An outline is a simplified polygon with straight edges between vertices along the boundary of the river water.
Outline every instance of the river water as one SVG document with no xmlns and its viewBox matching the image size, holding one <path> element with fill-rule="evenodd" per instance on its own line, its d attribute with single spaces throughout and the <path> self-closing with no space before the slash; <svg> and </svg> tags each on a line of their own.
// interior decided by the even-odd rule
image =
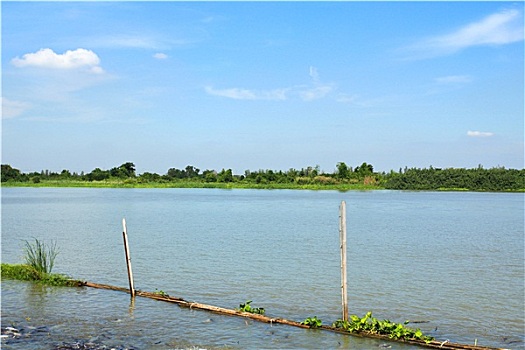
<svg viewBox="0 0 525 350">
<path fill-rule="evenodd" d="M 265 307 L 267 315 L 299 321 L 316 316 L 328 325 L 341 317 L 339 229 L 339 205 L 343 199 L 347 204 L 349 313 L 362 316 L 369 310 L 379 319 L 425 321 L 414 325 L 439 340 L 518 349 L 524 348 L 524 194 L 506 193 L 367 191 L 227 190 L 211 189 L 136 189 L 2 188 L 2 262 L 23 263 L 23 240 L 56 241 L 60 249 L 53 272 L 63 273 L 78 279 L 128 287 L 122 235 L 122 219 L 126 218 L 136 290 L 161 291 L 188 300 L 232 309 L 251 299 L 253 307 Z M 200 311 L 183 309 L 171 304 L 138 297 L 133 304 L 125 293 L 85 288 L 59 288 L 2 280 L 2 327 L 11 325 L 40 335 L 21 339 L 2 338 L 2 348 L 53 348 L 65 343 L 88 342 L 119 348 L 151 349 L 222 348 L 234 349 L 337 348 L 367 349 L 390 347 L 396 349 L 416 347 L 279 325 L 272 325 Z"/>
</svg>

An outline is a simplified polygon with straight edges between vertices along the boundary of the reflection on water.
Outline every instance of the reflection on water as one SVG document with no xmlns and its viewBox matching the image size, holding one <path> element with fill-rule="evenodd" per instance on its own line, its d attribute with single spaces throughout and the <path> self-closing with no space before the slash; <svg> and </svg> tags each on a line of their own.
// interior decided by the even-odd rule
<svg viewBox="0 0 525 350">
<path fill-rule="evenodd" d="M 348 276 L 350 313 L 362 315 L 371 310 L 377 318 L 401 322 L 407 319 L 429 321 L 416 325 L 440 339 L 468 343 L 515 348 L 523 348 L 524 280 L 524 219 L 522 194 L 404 192 L 381 191 L 370 192 L 154 189 L 44 189 L 2 188 L 2 260 L 8 262 L 21 262 L 21 239 L 56 240 L 61 250 L 56 262 L 56 271 L 82 279 L 124 287 L 128 286 L 121 230 L 122 217 L 126 217 L 136 289 L 148 291 L 161 290 L 184 299 L 233 309 L 247 300 L 266 309 L 267 314 L 299 321 L 316 316 L 328 325 L 340 317 L 340 295 L 338 209 L 341 200 L 347 201 L 348 237 Z M 185 348 L 195 346 L 207 348 L 374 348 L 382 343 L 323 332 L 256 323 L 237 318 L 212 315 L 206 312 L 181 309 L 170 304 L 137 298 L 133 305 L 124 293 L 84 288 L 50 288 L 20 282 L 2 281 L 2 325 L 12 323 L 35 327 L 47 326 L 50 334 L 45 344 L 94 340 L 116 347 L 157 348 Z"/>
</svg>

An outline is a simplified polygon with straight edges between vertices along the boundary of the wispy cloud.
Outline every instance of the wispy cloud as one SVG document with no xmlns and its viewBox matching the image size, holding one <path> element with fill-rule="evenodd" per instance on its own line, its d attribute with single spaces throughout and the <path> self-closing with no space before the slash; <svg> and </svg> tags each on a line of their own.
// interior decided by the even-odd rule
<svg viewBox="0 0 525 350">
<path fill-rule="evenodd" d="M 313 83 L 309 84 L 297 85 L 291 87 L 271 89 L 272 90 L 256 90 L 241 88 L 216 89 L 210 86 L 205 87 L 205 90 L 208 94 L 218 96 L 241 100 L 270 100 L 281 101 L 293 98 L 299 98 L 304 101 L 310 101 L 322 98 L 326 96 L 334 90 L 333 84 L 320 83 L 319 75 L 316 68 L 312 66 L 309 69 L 309 75 Z"/>
<path fill-rule="evenodd" d="M 150 34 L 152 35 L 144 34 L 117 34 L 113 35 L 104 36 L 93 38 L 84 38 L 82 42 L 86 44 L 87 46 L 97 48 L 113 48 L 136 49 L 165 50 L 170 48 L 183 46 L 195 42 L 195 40 L 168 38 L 162 37 L 162 35 Z"/>
<path fill-rule="evenodd" d="M 490 137 L 494 135 L 495 134 L 491 132 L 473 131 L 469 131 L 471 130 L 467 131 L 467 136 L 472 137 Z"/>
<path fill-rule="evenodd" d="M 445 76 L 436 78 L 435 81 L 440 84 L 457 84 L 468 83 L 472 81 L 472 77 L 465 75 L 452 75 L 448 76 Z"/>
<path fill-rule="evenodd" d="M 452 54 L 471 47 L 478 46 L 485 46 L 489 45 L 494 46 L 509 44 L 524 40 L 523 21 L 523 14 L 519 11 L 515 9 L 511 9 L 492 14 L 476 22 L 471 23 L 457 29 L 447 34 L 427 38 L 405 49 L 412 59 L 420 59 Z"/>
<path fill-rule="evenodd" d="M 2 112 L 2 119 L 9 119 L 17 117 L 23 114 L 23 113 L 32 106 L 30 104 L 25 102 L 12 100 L 3 97 L 1 98 Z"/>
<path fill-rule="evenodd" d="M 155 58 L 159 60 L 164 60 L 168 58 L 168 55 L 163 53 L 156 53 L 152 56 Z"/>
<path fill-rule="evenodd" d="M 319 73 L 316 67 L 310 65 L 309 70 L 309 75 L 312 81 L 312 85 L 307 87 L 298 89 L 298 93 L 301 99 L 305 101 L 310 101 L 322 98 L 326 96 L 334 90 L 333 84 L 329 84 L 321 82 Z"/>
<path fill-rule="evenodd" d="M 310 101 L 322 98 L 329 94 L 329 93 L 333 91 L 333 87 L 330 85 L 319 85 L 321 86 L 316 86 L 311 88 L 300 91 L 299 92 L 300 97 L 305 101 Z"/>
<path fill-rule="evenodd" d="M 219 89 L 215 89 L 208 85 L 205 89 L 207 93 L 211 95 L 224 97 L 241 100 L 283 100 L 287 99 L 286 94 L 287 89 L 278 89 L 263 91 L 265 90 L 252 90 L 240 88 Z"/>
<path fill-rule="evenodd" d="M 99 74 L 104 73 L 103 69 L 100 66 L 100 60 L 97 54 L 92 51 L 81 48 L 74 50 L 69 50 L 62 54 L 57 54 L 52 49 L 46 48 L 33 53 L 28 53 L 23 55 L 22 58 L 17 57 L 11 60 L 11 63 L 15 66 L 20 68 L 29 67 L 35 67 L 47 69 L 74 70 L 72 69 L 87 69 L 90 73 Z"/>
</svg>

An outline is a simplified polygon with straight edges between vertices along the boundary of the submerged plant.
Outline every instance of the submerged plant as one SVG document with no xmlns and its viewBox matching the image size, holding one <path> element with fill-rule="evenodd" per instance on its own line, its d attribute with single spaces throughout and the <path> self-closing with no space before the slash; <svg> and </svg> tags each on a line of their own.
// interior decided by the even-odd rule
<svg viewBox="0 0 525 350">
<path fill-rule="evenodd" d="M 253 300 L 249 300 L 244 303 L 242 303 L 240 304 L 238 309 L 236 310 L 243 312 L 247 312 L 251 313 L 264 315 L 265 311 L 265 309 L 263 308 L 255 308 L 250 305 L 252 301 Z"/>
<path fill-rule="evenodd" d="M 301 324 L 310 326 L 310 328 L 317 328 L 321 327 L 322 323 L 322 320 L 318 319 L 317 316 L 316 316 L 305 319 L 302 323 L 301 321 Z"/>
<path fill-rule="evenodd" d="M 43 274 L 47 274 L 51 273 L 54 263 L 55 259 L 59 252 L 55 242 L 47 244 L 34 238 L 34 242 L 24 241 L 25 243 L 24 249 L 25 253 L 25 260 L 27 264 L 35 269 L 39 273 Z"/>
</svg>

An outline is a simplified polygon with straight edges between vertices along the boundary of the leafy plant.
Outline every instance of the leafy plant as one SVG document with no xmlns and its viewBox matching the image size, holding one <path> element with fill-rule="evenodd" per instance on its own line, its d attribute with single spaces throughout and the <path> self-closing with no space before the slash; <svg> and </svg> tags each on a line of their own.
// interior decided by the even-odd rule
<svg viewBox="0 0 525 350">
<path fill-rule="evenodd" d="M 305 319 L 302 323 L 301 321 L 301 324 L 310 326 L 310 328 L 317 328 L 321 327 L 322 323 L 322 320 L 318 319 L 317 316 L 316 316 Z"/>
<path fill-rule="evenodd" d="M 249 300 L 244 303 L 241 303 L 239 306 L 238 310 L 242 312 L 247 312 L 251 313 L 264 315 L 265 311 L 265 309 L 263 308 L 255 308 L 250 305 L 252 301 L 253 300 Z"/>
<path fill-rule="evenodd" d="M 404 326 L 410 322 L 408 320 L 403 324 L 396 323 L 386 319 L 381 321 L 372 316 L 372 312 L 367 312 L 363 318 L 352 314 L 349 321 L 338 320 L 333 323 L 332 327 L 341 328 L 350 332 L 367 332 L 373 334 L 387 335 L 392 339 L 415 340 L 422 340 L 428 343 L 435 339 L 433 337 L 424 335 L 420 329 L 414 329 Z"/>
<path fill-rule="evenodd" d="M 25 245 L 24 249 L 25 253 L 25 260 L 27 264 L 32 267 L 38 272 L 42 274 L 46 274 L 51 273 L 54 263 L 55 259 L 59 252 L 55 242 L 53 242 L 49 245 L 35 238 L 34 239 L 34 243 L 30 243 L 29 241 L 25 241 Z"/>
<path fill-rule="evenodd" d="M 168 296 L 170 295 L 162 290 L 158 290 L 156 287 L 154 294 L 156 294 L 163 297 L 167 297 L 165 298 L 170 297 Z"/>
</svg>

